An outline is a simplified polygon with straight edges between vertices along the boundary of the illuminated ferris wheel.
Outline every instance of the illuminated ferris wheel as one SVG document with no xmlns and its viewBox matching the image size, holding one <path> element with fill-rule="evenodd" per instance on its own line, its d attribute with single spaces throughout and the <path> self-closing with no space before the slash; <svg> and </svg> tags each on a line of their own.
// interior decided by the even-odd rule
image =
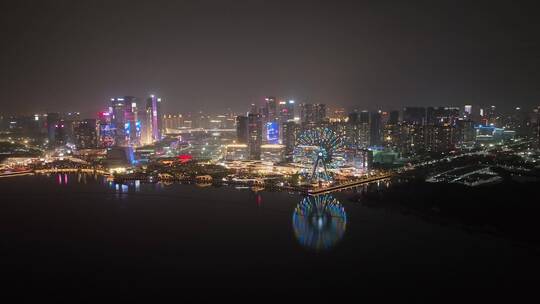
<svg viewBox="0 0 540 304">
<path fill-rule="evenodd" d="M 298 159 L 302 153 L 313 165 L 311 175 L 311 181 L 316 181 L 320 179 L 327 180 L 331 179 L 328 173 L 327 168 L 335 166 L 334 157 L 337 150 L 343 147 L 342 137 L 332 130 L 326 127 L 315 127 L 304 131 L 297 137 L 297 144 L 294 152 Z"/>
</svg>

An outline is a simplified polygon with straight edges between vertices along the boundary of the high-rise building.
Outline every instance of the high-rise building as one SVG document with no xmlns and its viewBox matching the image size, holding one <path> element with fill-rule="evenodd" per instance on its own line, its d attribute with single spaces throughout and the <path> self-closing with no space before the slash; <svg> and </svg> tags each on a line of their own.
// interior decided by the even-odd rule
<svg viewBox="0 0 540 304">
<path fill-rule="evenodd" d="M 428 107 L 426 113 L 426 124 L 431 125 L 454 125 L 459 117 L 459 107 Z"/>
<path fill-rule="evenodd" d="M 425 124 L 426 118 L 426 112 L 425 108 L 421 107 L 405 107 L 403 111 L 403 122 L 406 124 L 422 125 Z"/>
<path fill-rule="evenodd" d="M 390 111 L 389 114 L 388 119 L 386 123 L 386 124 L 391 125 L 397 125 L 399 122 L 399 111 Z"/>
<path fill-rule="evenodd" d="M 119 97 L 117 98 L 111 98 L 111 105 L 110 109 L 111 115 L 111 128 L 114 133 L 114 145 L 119 146 L 125 146 L 126 144 L 125 126 L 126 120 L 125 113 L 126 109 L 125 104 L 125 97 Z"/>
<path fill-rule="evenodd" d="M 74 128 L 75 144 L 78 149 L 95 149 L 98 145 L 97 127 L 97 123 L 96 119 L 86 119 L 82 121 L 78 121 L 74 123 Z"/>
<path fill-rule="evenodd" d="M 162 137 L 163 127 L 163 116 L 161 110 L 161 99 L 154 95 L 152 95 L 147 99 L 146 108 L 146 113 L 150 112 L 150 118 L 147 117 L 147 121 L 151 122 L 150 126 L 152 138 L 152 141 L 155 142 L 160 141 Z"/>
<path fill-rule="evenodd" d="M 472 119 L 473 117 L 472 105 L 465 105 L 463 111 L 463 117 L 466 118 Z"/>
<path fill-rule="evenodd" d="M 371 112 L 369 126 L 370 138 L 369 140 L 370 146 L 382 146 L 383 125 L 382 122 L 381 111 Z"/>
<path fill-rule="evenodd" d="M 266 97 L 265 99 L 265 103 L 263 115 L 264 115 L 265 122 L 268 122 L 276 120 L 278 116 L 277 113 L 277 105 L 278 105 L 275 97 Z"/>
<path fill-rule="evenodd" d="M 262 135 L 263 128 L 262 127 L 262 115 L 260 114 L 249 113 L 248 118 L 248 147 L 249 151 L 250 159 L 255 160 L 260 160 L 261 155 Z"/>
<path fill-rule="evenodd" d="M 369 111 L 364 110 L 360 112 L 359 117 L 359 123 L 367 123 L 369 124 L 370 119 L 370 115 Z"/>
<path fill-rule="evenodd" d="M 457 138 L 457 142 L 460 144 L 471 145 L 473 144 L 476 138 L 476 132 L 474 126 L 474 122 L 470 119 L 461 119 L 463 120 L 458 120 L 456 124 Z"/>
<path fill-rule="evenodd" d="M 286 159 L 291 160 L 292 160 L 292 155 L 294 151 L 297 136 L 298 132 L 298 125 L 293 121 L 289 121 L 282 123 L 282 143 L 285 147 L 285 155 Z"/>
<path fill-rule="evenodd" d="M 99 142 L 99 146 L 104 147 L 110 147 L 114 145 L 115 135 L 113 127 L 112 129 L 111 118 L 112 114 L 108 111 L 104 111 L 99 113 L 98 118 L 99 119 L 98 124 Z"/>
<path fill-rule="evenodd" d="M 400 130 L 399 121 L 399 111 L 390 111 L 388 117 L 387 121 L 383 128 L 383 146 L 388 149 L 393 150 L 398 150 L 399 134 L 399 128 Z"/>
<path fill-rule="evenodd" d="M 141 143 L 141 122 L 138 116 L 137 98 L 130 96 L 126 96 L 124 99 L 125 107 L 124 105 L 125 113 L 124 131 L 125 139 L 125 144 L 128 146 L 139 146 Z"/>
<path fill-rule="evenodd" d="M 425 127 L 421 125 L 414 123 L 408 124 L 404 123 L 400 125 L 399 131 L 398 150 L 401 154 L 409 155 L 413 155 L 425 151 L 425 132 L 424 134 Z"/>
<path fill-rule="evenodd" d="M 54 147 L 55 143 L 55 141 L 56 127 L 60 120 L 60 114 L 58 113 L 49 113 L 48 112 L 46 121 L 48 137 L 49 145 L 50 147 Z"/>
<path fill-rule="evenodd" d="M 240 144 L 247 144 L 248 142 L 248 117 L 244 116 L 237 116 L 236 119 L 236 125 L 237 143 Z"/>
<path fill-rule="evenodd" d="M 448 125 L 427 125 L 425 130 L 426 150 L 432 152 L 444 152 L 449 151 L 455 148 L 455 127 Z"/>
<path fill-rule="evenodd" d="M 59 147 L 64 146 L 67 142 L 66 125 L 64 119 L 59 119 L 54 126 L 54 139 L 53 146 L 55 147 Z"/>
<path fill-rule="evenodd" d="M 310 104 L 306 103 L 301 105 L 301 120 L 302 124 L 312 124 L 316 125 L 322 123 L 326 121 L 326 104 Z"/>
<path fill-rule="evenodd" d="M 279 125 L 277 121 L 270 121 L 265 124 L 265 132 L 266 136 L 265 139 L 266 143 L 271 144 L 277 144 L 279 143 L 280 135 L 279 137 L 280 130 Z"/>
</svg>

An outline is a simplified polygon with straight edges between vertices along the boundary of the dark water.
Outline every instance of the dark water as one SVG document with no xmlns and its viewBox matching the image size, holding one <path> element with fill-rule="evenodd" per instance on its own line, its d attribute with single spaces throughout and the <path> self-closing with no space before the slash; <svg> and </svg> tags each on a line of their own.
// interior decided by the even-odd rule
<svg viewBox="0 0 540 304">
<path fill-rule="evenodd" d="M 308 199 L 299 195 L 280 192 L 255 192 L 227 187 L 200 187 L 192 185 L 133 184 L 121 186 L 110 183 L 99 177 L 80 175 L 53 175 L 1 179 L 0 232 L 2 278 L 5 286 L 20 288 L 46 287 L 50 290 L 93 289 L 207 287 L 259 287 L 282 288 L 311 287 L 398 287 L 426 291 L 455 287 L 466 288 L 518 288 L 526 290 L 536 284 L 535 276 L 540 269 L 537 253 L 508 241 L 480 234 L 469 233 L 459 228 L 427 222 L 415 216 L 366 207 L 347 200 L 349 193 Z"/>
</svg>

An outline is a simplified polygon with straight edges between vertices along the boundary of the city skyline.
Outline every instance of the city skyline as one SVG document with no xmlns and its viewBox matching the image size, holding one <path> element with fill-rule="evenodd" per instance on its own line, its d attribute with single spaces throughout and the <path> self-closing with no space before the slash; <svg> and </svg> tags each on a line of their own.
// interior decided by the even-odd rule
<svg viewBox="0 0 540 304">
<path fill-rule="evenodd" d="M 538 188 L 540 184 L 540 26 L 536 7 L 527 2 L 323 0 L 48 0 L 20 0 L 0 2 L 2 34 L 0 81 L 0 223 L 3 287 L 18 298 L 55 296 L 152 293 L 157 294 L 189 288 L 265 289 L 368 290 L 380 296 L 379 288 L 417 297 L 478 293 L 485 299 L 508 290 L 513 296 L 536 292 L 540 267 Z"/>
<path fill-rule="evenodd" d="M 64 108 L 91 114 L 100 111 L 99 104 L 112 97 L 129 94 L 142 97 L 152 94 L 163 95 L 165 112 L 194 112 L 211 107 L 222 113 L 228 107 L 237 110 L 270 94 L 287 96 L 300 102 L 335 104 L 348 108 L 371 109 L 372 105 L 387 109 L 398 109 L 404 106 L 433 106 L 475 104 L 531 108 L 539 103 L 539 44 L 534 38 L 538 26 L 529 7 L 522 3 L 506 6 L 450 2 L 419 5 L 392 3 L 388 4 L 308 1 L 281 2 L 251 1 L 224 3 L 209 1 L 162 2 L 158 3 L 93 2 L 82 7 L 66 1 L 53 3 L 28 2 L 3 4 L 2 10 L 6 12 L 7 44 L 1 49 L 4 62 L 1 79 L 3 113 L 54 112 Z M 147 16 L 154 17 L 154 22 L 145 22 Z"/>
</svg>

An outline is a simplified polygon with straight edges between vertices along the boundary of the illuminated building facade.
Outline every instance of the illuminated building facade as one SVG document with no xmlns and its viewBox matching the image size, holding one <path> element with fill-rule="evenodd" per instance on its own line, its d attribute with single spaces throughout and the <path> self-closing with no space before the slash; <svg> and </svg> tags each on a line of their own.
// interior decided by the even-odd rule
<svg viewBox="0 0 540 304">
<path fill-rule="evenodd" d="M 152 139 L 152 142 L 156 142 L 161 140 L 162 136 L 163 127 L 163 123 L 161 109 L 161 99 L 154 95 L 152 95 L 147 99 L 146 108 L 147 115 L 150 114 L 149 119 L 147 116 L 147 121 L 151 123 L 149 126 Z"/>
<path fill-rule="evenodd" d="M 278 144 L 279 142 L 279 126 L 278 122 L 274 121 L 271 121 L 266 123 L 266 142 L 269 144 Z"/>
</svg>

